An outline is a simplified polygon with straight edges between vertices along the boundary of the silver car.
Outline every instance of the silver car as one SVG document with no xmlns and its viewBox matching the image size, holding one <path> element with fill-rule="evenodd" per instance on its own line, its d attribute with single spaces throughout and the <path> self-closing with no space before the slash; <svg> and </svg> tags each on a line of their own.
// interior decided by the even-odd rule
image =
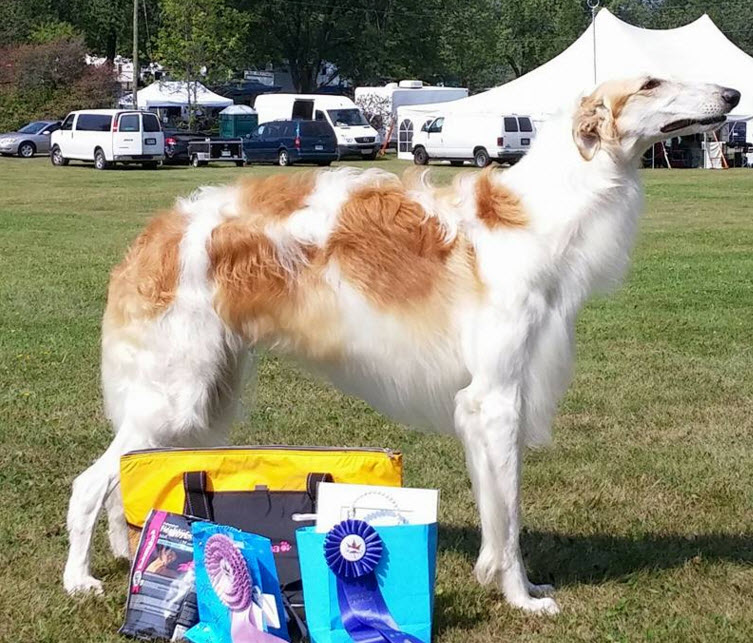
<svg viewBox="0 0 753 643">
<path fill-rule="evenodd" d="M 50 134 L 61 127 L 60 121 L 35 121 L 26 125 L 15 132 L 0 134 L 0 154 L 7 155 L 16 155 L 26 158 L 31 158 L 35 153 L 48 154 L 50 147 Z"/>
</svg>

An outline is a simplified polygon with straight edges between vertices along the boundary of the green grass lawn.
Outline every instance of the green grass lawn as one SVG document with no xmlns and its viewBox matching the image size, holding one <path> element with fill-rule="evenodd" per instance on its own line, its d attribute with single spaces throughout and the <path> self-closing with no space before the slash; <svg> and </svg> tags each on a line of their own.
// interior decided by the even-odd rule
<svg viewBox="0 0 753 643">
<path fill-rule="evenodd" d="M 524 552 L 532 581 L 554 583 L 563 614 L 556 618 L 528 616 L 508 608 L 497 591 L 477 586 L 470 575 L 479 543 L 478 522 L 460 448 L 453 439 L 409 432 L 285 362 L 271 357 L 263 359 L 257 404 L 248 406 L 232 437 L 234 443 L 262 443 L 385 446 L 404 451 L 407 485 L 439 487 L 442 499 L 436 606 L 436 639 L 444 643 L 480 641 L 752 641 L 753 635 L 753 171 L 646 171 L 647 209 L 632 269 L 625 287 L 613 296 L 592 302 L 579 317 L 577 375 L 557 417 L 553 447 L 527 455 L 524 482 Z M 72 599 L 63 593 L 61 579 L 67 544 L 65 516 L 71 480 L 104 450 L 110 438 L 98 387 L 99 326 L 109 271 L 152 212 L 202 184 L 229 182 L 240 176 L 275 171 L 271 168 L 225 168 L 97 171 L 85 166 L 53 168 L 47 160 L 0 159 L 0 638 L 3 642 L 119 641 L 128 565 L 110 558 L 102 524 L 94 545 L 93 571 L 107 583 L 105 598 Z M 377 165 L 399 171 L 407 164 L 383 160 Z M 437 180 L 446 180 L 454 170 L 438 168 Z"/>
</svg>

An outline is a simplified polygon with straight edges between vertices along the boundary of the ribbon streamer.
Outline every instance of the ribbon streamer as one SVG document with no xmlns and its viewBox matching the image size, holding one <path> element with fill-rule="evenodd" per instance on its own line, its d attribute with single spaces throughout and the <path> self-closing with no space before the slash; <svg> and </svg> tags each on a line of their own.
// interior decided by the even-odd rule
<svg viewBox="0 0 753 643">
<path fill-rule="evenodd" d="M 343 626 L 352 639 L 358 643 L 423 643 L 417 637 L 400 631 L 389 611 L 379 588 L 375 571 L 381 559 L 384 548 L 382 540 L 374 528 L 364 521 L 348 519 L 338 524 L 327 534 L 324 544 L 324 551 L 326 562 L 337 578 L 337 597 Z"/>
</svg>

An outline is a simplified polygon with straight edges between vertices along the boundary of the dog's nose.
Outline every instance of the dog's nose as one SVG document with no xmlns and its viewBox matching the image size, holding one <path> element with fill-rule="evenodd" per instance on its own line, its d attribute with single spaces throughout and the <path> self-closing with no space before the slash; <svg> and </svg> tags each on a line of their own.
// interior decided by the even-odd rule
<svg viewBox="0 0 753 643">
<path fill-rule="evenodd" d="M 723 100 L 728 104 L 730 109 L 734 108 L 739 103 L 741 96 L 740 92 L 734 89 L 730 88 L 723 88 L 721 95 Z"/>
</svg>

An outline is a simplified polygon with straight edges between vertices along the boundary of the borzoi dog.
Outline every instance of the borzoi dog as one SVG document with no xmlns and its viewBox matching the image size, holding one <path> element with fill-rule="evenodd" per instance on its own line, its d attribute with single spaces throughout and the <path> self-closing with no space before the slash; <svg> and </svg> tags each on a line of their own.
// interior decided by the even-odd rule
<svg viewBox="0 0 753 643">
<path fill-rule="evenodd" d="M 341 387 L 401 422 L 455 433 L 463 442 L 482 527 L 482 545 L 474 573 L 481 583 L 497 583 L 510 605 L 532 612 L 558 612 L 548 587 L 529 583 L 519 546 L 522 447 L 548 441 L 553 414 L 571 376 L 576 314 L 590 293 L 618 281 L 626 267 L 642 203 L 637 164 L 642 153 L 655 141 L 717 128 L 740 99 L 739 92 L 711 84 L 686 84 L 645 77 L 602 84 L 569 114 L 549 122 L 525 159 L 509 170 L 461 174 L 451 187 L 433 187 L 423 178 L 405 182 L 383 171 L 344 169 L 314 173 L 290 173 L 244 181 L 234 186 L 204 188 L 153 219 L 112 273 L 102 331 L 102 381 L 106 411 L 117 432 L 107 451 L 74 481 L 68 516 L 70 551 L 63 578 L 67 591 L 101 591 L 101 583 L 89 574 L 89 550 L 96 519 L 103 504 L 108 508 L 110 546 L 117 556 L 129 553 L 119 485 L 119 456 L 129 450 L 150 447 L 219 445 L 226 442 L 252 347 L 263 346 L 294 356 Z"/>
</svg>

